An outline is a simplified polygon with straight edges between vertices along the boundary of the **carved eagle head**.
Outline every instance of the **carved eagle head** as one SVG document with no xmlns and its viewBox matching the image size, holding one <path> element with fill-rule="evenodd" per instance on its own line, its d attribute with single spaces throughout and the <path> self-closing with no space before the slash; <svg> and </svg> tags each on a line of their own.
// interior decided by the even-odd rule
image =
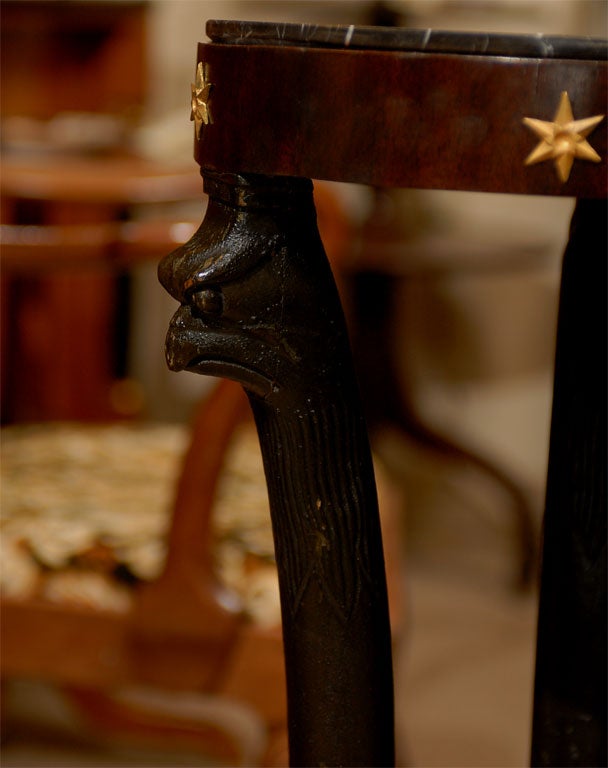
<svg viewBox="0 0 608 768">
<path fill-rule="evenodd" d="M 334 284 L 318 233 L 310 182 L 296 180 L 296 193 L 279 195 L 261 200 L 250 193 L 246 199 L 226 199 L 211 196 L 204 222 L 189 242 L 166 257 L 159 266 L 159 280 L 180 305 L 170 324 L 166 345 L 167 362 L 172 370 L 186 370 L 236 379 L 250 392 L 278 405 L 292 392 L 301 392 L 303 387 L 322 392 L 329 378 L 336 382 L 336 369 L 341 363 L 337 351 L 344 345 L 336 342 L 336 337 L 347 333 Z"/>
</svg>

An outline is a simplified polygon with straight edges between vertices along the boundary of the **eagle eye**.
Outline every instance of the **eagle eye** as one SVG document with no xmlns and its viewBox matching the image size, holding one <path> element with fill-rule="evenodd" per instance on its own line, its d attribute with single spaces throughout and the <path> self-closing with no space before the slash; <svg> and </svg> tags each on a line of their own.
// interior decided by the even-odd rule
<svg viewBox="0 0 608 768">
<path fill-rule="evenodd" d="M 199 313 L 204 315 L 219 316 L 223 310 L 223 297 L 220 291 L 212 289 L 203 289 L 192 293 L 190 300 L 191 304 Z"/>
</svg>

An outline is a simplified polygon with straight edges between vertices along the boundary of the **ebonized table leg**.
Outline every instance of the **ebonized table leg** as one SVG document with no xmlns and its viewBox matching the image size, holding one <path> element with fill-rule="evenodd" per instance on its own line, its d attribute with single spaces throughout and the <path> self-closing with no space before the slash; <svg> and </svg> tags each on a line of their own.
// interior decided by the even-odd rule
<svg viewBox="0 0 608 768">
<path fill-rule="evenodd" d="M 158 270 L 162 284 L 181 303 L 168 331 L 167 354 L 170 367 L 232 378 L 242 383 L 249 395 L 258 430 L 268 486 L 280 587 L 287 677 L 290 759 L 293 766 L 391 766 L 394 762 L 392 664 L 385 576 L 376 494 L 369 444 L 354 374 L 346 328 L 334 281 L 317 231 L 311 181 L 302 179 L 206 175 L 205 188 L 211 198 L 204 223 L 191 240 L 164 260 Z"/>
<path fill-rule="evenodd" d="M 570 240 L 564 258 L 558 327 L 555 380 L 543 544 L 532 753 L 533 766 L 606 766 L 607 621 L 606 610 L 606 465 L 607 388 L 606 367 L 607 337 L 606 294 L 607 282 L 606 201 L 580 200 L 572 220 Z"/>
</svg>

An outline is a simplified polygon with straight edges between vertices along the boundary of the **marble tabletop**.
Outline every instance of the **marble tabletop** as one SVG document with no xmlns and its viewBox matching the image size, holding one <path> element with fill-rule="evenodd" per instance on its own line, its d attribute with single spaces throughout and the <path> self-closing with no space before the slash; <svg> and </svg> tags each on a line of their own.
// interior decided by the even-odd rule
<svg viewBox="0 0 608 768">
<path fill-rule="evenodd" d="M 421 29 L 346 25 L 323 25 L 245 21 L 209 20 L 206 27 L 207 36 L 215 43 L 278 46 L 282 45 L 415 52 L 558 59 L 599 60 L 608 60 L 608 40 L 594 37 L 574 37 L 561 35 L 481 33 Z"/>
</svg>

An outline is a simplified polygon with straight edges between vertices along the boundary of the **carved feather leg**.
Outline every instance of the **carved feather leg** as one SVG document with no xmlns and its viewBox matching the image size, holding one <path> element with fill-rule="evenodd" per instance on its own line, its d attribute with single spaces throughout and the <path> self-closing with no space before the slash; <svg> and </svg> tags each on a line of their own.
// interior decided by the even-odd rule
<svg viewBox="0 0 608 768">
<path fill-rule="evenodd" d="M 160 281 L 180 303 L 166 339 L 169 367 L 234 378 L 247 389 L 257 425 L 268 487 L 280 585 L 287 680 L 290 756 L 291 765 L 389 766 L 394 763 L 392 663 L 384 565 L 371 453 L 356 383 L 344 319 L 331 271 L 317 230 L 311 182 L 303 179 L 206 175 L 205 181 L 210 200 L 205 221 L 191 240 L 161 262 Z"/>
</svg>

